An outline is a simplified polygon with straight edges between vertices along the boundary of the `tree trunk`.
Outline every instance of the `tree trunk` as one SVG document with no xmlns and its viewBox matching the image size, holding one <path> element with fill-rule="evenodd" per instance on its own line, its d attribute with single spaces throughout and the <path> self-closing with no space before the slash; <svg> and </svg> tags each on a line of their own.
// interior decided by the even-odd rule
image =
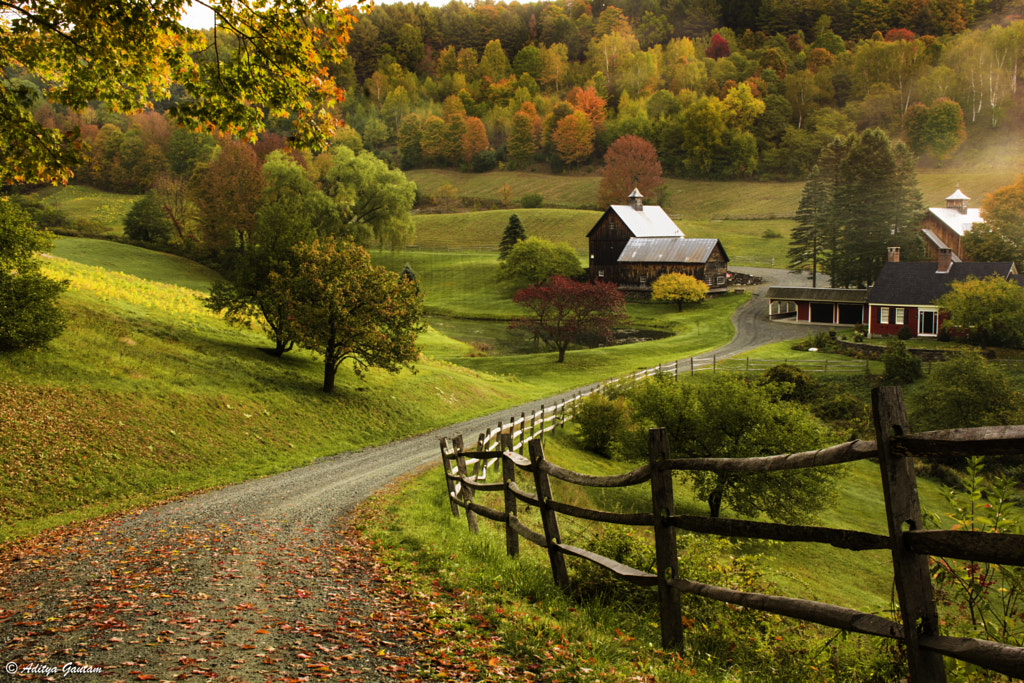
<svg viewBox="0 0 1024 683">
<path fill-rule="evenodd" d="M 723 488 L 720 486 L 710 493 L 707 501 L 709 505 L 709 513 L 711 518 L 718 518 L 720 515 L 720 511 L 722 503 L 723 493 Z"/>
<path fill-rule="evenodd" d="M 325 368 L 323 390 L 326 393 L 332 393 L 334 388 L 337 371 L 337 365 L 333 362 L 329 361 L 325 361 Z"/>
<path fill-rule="evenodd" d="M 558 358 L 557 362 L 560 363 L 564 362 L 566 351 L 566 347 L 559 344 L 558 349 Z"/>
</svg>

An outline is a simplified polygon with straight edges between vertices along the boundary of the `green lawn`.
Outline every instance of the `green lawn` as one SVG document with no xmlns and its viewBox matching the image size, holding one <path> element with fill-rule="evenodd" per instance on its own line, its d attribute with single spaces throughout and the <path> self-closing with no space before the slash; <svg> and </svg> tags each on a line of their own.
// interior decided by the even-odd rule
<svg viewBox="0 0 1024 683">
<path fill-rule="evenodd" d="M 61 210 L 72 220 L 95 220 L 105 228 L 108 234 L 123 235 L 123 219 L 139 196 L 111 193 L 82 185 L 70 185 L 62 187 L 48 187 L 32 194 L 46 205 Z"/>
<path fill-rule="evenodd" d="M 95 266 L 156 282 L 177 285 L 208 293 L 211 283 L 220 278 L 214 271 L 186 258 L 111 241 L 85 238 L 58 237 L 51 252 L 55 256 L 86 265 Z"/>
</svg>

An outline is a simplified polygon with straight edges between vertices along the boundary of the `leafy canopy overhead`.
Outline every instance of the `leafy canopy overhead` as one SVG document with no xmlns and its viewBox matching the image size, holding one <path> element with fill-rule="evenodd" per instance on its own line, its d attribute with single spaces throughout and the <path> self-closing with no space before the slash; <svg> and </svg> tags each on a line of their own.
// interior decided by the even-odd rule
<svg viewBox="0 0 1024 683">
<path fill-rule="evenodd" d="M 75 131 L 64 133 L 34 120 L 31 109 L 42 97 L 77 111 L 98 100 L 118 112 L 136 111 L 170 99 L 169 116 L 187 128 L 216 128 L 226 133 L 254 139 L 270 118 L 290 117 L 295 146 L 322 146 L 339 125 L 330 108 L 345 95 L 332 78 L 328 67 L 343 60 L 355 9 L 340 6 L 335 0 L 270 0 L 256 4 L 217 0 L 196 3 L 212 9 L 216 24 L 210 33 L 187 28 L 180 21 L 189 0 L 118 0 L 114 2 L 83 2 L 79 0 L 4 0 L 0 17 L 0 74 L 0 180 L 5 184 L 25 182 L 65 182 L 72 176 L 69 167 L 78 160 L 81 146 Z"/>
</svg>

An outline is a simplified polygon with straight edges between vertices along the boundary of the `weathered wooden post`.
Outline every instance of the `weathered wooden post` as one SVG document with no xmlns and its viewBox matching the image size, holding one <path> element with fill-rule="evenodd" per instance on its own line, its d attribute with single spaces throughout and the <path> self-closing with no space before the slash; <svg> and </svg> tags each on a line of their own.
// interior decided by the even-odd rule
<svg viewBox="0 0 1024 683">
<path fill-rule="evenodd" d="M 502 458 L 502 466 L 504 489 L 504 500 L 505 512 L 509 519 L 517 514 L 517 499 L 511 490 L 510 485 L 516 482 L 516 465 L 503 454 L 512 450 L 512 440 L 510 434 L 502 434 L 500 439 Z M 519 535 L 508 522 L 505 526 L 506 534 L 506 550 L 509 557 L 517 557 L 519 553 Z"/>
<path fill-rule="evenodd" d="M 548 553 L 555 582 L 560 587 L 566 591 L 569 587 L 569 583 L 566 565 L 564 556 L 556 546 L 561 542 L 556 512 L 549 507 L 552 496 L 548 474 L 541 468 L 544 461 L 543 447 L 540 441 L 530 441 L 528 445 L 530 459 L 533 466 L 535 485 Z"/>
<path fill-rule="evenodd" d="M 440 445 L 446 484 L 449 495 L 449 500 L 453 516 L 457 518 L 459 515 L 459 507 L 455 500 L 458 493 L 455 483 L 451 478 L 452 472 L 449 441 L 447 437 L 440 439 Z"/>
<path fill-rule="evenodd" d="M 912 457 L 891 448 L 891 436 L 910 433 L 901 387 L 887 387 L 872 389 L 872 405 L 877 447 L 881 467 L 883 491 L 886 507 L 895 583 L 900 605 L 910 678 L 913 683 L 944 683 L 946 679 L 943 658 L 940 654 L 920 648 L 919 642 L 922 637 L 939 636 L 938 619 L 928 567 L 928 557 L 908 550 L 904 540 L 904 532 L 923 529 L 923 520 L 918 495 Z"/>
<path fill-rule="evenodd" d="M 463 478 L 462 487 L 462 500 L 466 503 L 472 503 L 474 495 L 473 489 L 466 485 L 465 478 L 468 478 L 468 469 L 465 456 L 463 450 L 463 440 L 461 435 L 457 435 L 452 442 L 455 450 L 459 473 Z M 477 514 L 471 510 L 467 508 L 466 513 L 469 530 L 473 533 L 478 533 Z"/>
<path fill-rule="evenodd" d="M 675 514 L 672 471 L 662 465 L 670 455 L 667 431 L 663 428 L 649 430 L 649 454 L 651 469 L 651 487 L 659 597 L 660 622 L 663 647 L 668 648 L 678 643 L 682 637 L 682 620 L 679 591 L 668 583 L 669 579 L 678 578 L 679 570 L 675 528 L 667 523 L 667 518 Z"/>
</svg>

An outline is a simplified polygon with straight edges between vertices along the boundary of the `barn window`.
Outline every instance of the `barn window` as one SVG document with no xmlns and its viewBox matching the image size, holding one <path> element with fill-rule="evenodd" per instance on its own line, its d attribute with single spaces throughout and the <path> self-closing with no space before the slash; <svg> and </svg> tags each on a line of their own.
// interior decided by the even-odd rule
<svg viewBox="0 0 1024 683">
<path fill-rule="evenodd" d="M 642 287 L 646 285 L 646 277 L 642 275 L 639 278 L 639 283 Z"/>
<path fill-rule="evenodd" d="M 605 272 L 603 269 L 599 269 L 598 272 L 598 277 L 601 278 L 605 277 Z"/>
<path fill-rule="evenodd" d="M 717 285 L 721 285 L 725 284 L 725 276 L 718 276 L 716 282 Z"/>
</svg>

